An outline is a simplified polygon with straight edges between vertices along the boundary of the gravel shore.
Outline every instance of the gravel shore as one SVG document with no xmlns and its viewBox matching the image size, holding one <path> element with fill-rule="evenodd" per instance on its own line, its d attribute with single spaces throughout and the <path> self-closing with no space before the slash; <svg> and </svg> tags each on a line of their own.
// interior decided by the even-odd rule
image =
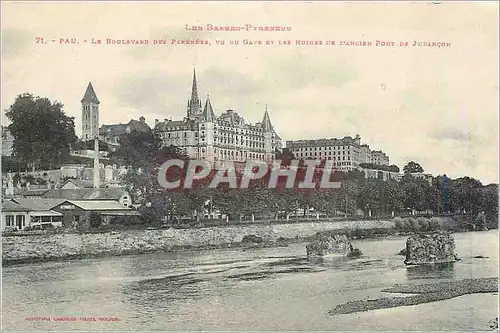
<svg viewBox="0 0 500 333">
<path fill-rule="evenodd" d="M 415 285 L 398 285 L 381 291 L 384 292 L 414 294 L 410 296 L 402 297 L 387 297 L 371 300 L 366 300 L 354 301 L 341 304 L 327 313 L 331 315 L 342 314 L 347 314 L 378 309 L 415 305 L 449 299 L 467 294 L 484 293 L 493 293 L 498 292 L 498 277 L 486 278 L 470 279 Z"/>
</svg>

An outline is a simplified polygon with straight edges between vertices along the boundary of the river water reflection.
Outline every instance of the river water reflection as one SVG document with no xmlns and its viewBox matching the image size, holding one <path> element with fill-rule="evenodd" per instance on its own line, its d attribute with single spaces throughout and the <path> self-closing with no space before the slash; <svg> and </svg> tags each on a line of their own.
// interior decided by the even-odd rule
<svg viewBox="0 0 500 333">
<path fill-rule="evenodd" d="M 488 330 L 488 322 L 498 315 L 498 295 L 488 294 L 468 295 L 449 300 L 415 306 L 371 311 L 347 315 L 328 316 L 327 312 L 340 303 L 384 296 L 381 290 L 397 283 L 421 283 L 440 280 L 498 276 L 498 230 L 493 231 L 455 234 L 456 251 L 463 260 L 440 269 L 406 268 L 403 262 L 404 257 L 395 255 L 406 245 L 404 236 L 385 239 L 355 241 L 353 245 L 361 249 L 365 255 L 359 259 L 330 259 L 311 262 L 305 259 L 305 244 L 293 244 L 285 248 L 254 249 L 250 250 L 234 249 L 162 253 L 12 266 L 3 268 L 3 302 L 2 325 L 5 330 L 245 330 Z M 30 321 L 25 319 L 32 316 L 63 317 L 114 317 L 121 321 L 72 322 Z M 474 259 L 478 255 L 489 256 L 484 259 Z"/>
</svg>

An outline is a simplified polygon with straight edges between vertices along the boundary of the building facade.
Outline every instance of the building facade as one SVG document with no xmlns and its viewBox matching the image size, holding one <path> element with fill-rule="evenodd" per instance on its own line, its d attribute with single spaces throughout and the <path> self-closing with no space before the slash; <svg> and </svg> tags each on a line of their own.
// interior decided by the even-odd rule
<svg viewBox="0 0 500 333">
<path fill-rule="evenodd" d="M 372 163 L 372 160 L 371 151 L 368 145 L 366 144 L 364 144 L 360 146 L 360 163 Z"/>
<path fill-rule="evenodd" d="M 271 163 L 275 158 L 275 151 L 282 148 L 282 143 L 271 122 L 267 106 L 262 121 L 255 124 L 246 123 L 244 118 L 232 109 L 227 110 L 219 116 L 215 114 L 210 97 L 208 95 L 203 107 L 199 97 L 196 76 L 196 72 L 194 72 L 190 99 L 188 99 L 186 117 L 182 120 L 166 120 L 162 122 L 155 120 L 155 130 L 160 133 L 164 146 L 176 146 L 180 148 L 191 158 L 207 160 L 216 166 L 226 161 L 244 162 L 248 160 L 257 160 Z"/>
<path fill-rule="evenodd" d="M 361 144 L 361 139 L 359 135 L 354 138 L 349 136 L 339 139 L 335 138 L 327 139 L 295 140 L 286 142 L 286 147 L 293 153 L 295 158 L 302 159 L 331 160 L 334 167 L 342 171 L 351 171 L 359 168 L 360 164 L 369 163 L 384 165 L 389 165 L 389 157 L 381 151 L 372 151 L 367 144 Z"/>
<path fill-rule="evenodd" d="M 360 138 L 358 134 L 355 138 L 349 137 L 345 137 L 341 139 L 334 138 L 328 139 L 298 140 L 286 142 L 286 147 L 294 154 L 295 158 L 302 159 L 329 160 L 333 161 L 334 168 L 344 171 L 350 171 L 358 168 L 360 163 L 361 148 L 360 145 Z"/>
<path fill-rule="evenodd" d="M 81 101 L 82 107 L 82 140 L 91 140 L 98 136 L 99 122 L 99 106 L 100 102 L 97 97 L 91 82 L 89 82 L 84 96 Z"/>
<path fill-rule="evenodd" d="M 372 162 L 371 163 L 379 165 L 384 165 L 388 166 L 389 164 L 389 157 L 383 152 L 379 150 L 380 151 L 371 151 L 371 158 Z"/>
<path fill-rule="evenodd" d="M 141 116 L 138 120 L 131 119 L 128 123 L 124 124 L 102 125 L 99 130 L 99 138 L 105 142 L 106 142 L 110 151 L 115 151 L 119 146 L 119 140 L 121 136 L 125 135 L 134 131 L 142 132 L 144 133 L 151 132 L 151 128 L 149 126 L 146 122 L 144 117 Z"/>
</svg>

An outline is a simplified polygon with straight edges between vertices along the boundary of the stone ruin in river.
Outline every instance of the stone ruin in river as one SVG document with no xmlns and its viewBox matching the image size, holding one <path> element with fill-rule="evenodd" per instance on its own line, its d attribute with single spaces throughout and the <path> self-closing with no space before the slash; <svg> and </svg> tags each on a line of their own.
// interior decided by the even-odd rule
<svg viewBox="0 0 500 333">
<path fill-rule="evenodd" d="M 331 235 L 324 233 L 318 233 L 313 241 L 306 246 L 307 257 L 320 257 L 333 255 L 334 256 L 349 256 L 354 250 L 348 238 L 344 235 Z"/>
<path fill-rule="evenodd" d="M 451 233 L 447 233 L 437 232 L 439 233 L 425 234 L 418 234 L 407 239 L 406 246 L 406 257 L 405 264 L 410 265 L 430 264 L 441 263 L 449 263 L 459 260 L 455 252 L 455 244 L 453 235 Z"/>
</svg>

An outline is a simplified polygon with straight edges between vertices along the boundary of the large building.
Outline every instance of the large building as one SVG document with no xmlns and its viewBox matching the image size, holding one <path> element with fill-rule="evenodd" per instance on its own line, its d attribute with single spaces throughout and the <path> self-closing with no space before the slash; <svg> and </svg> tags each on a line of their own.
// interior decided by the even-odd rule
<svg viewBox="0 0 500 333">
<path fill-rule="evenodd" d="M 219 116 L 216 115 L 209 96 L 208 95 L 203 107 L 199 97 L 196 76 L 196 72 L 194 72 L 190 99 L 188 100 L 186 117 L 182 120 L 175 120 L 155 121 L 155 128 L 161 135 L 164 146 L 174 145 L 182 149 L 191 158 L 207 160 L 217 166 L 226 161 L 244 162 L 248 160 L 258 160 L 270 163 L 275 159 L 275 151 L 282 148 L 281 139 L 276 132 L 271 122 L 266 105 L 262 122 L 251 124 L 245 122 L 244 118 L 232 109 L 227 110 Z"/>
<path fill-rule="evenodd" d="M 302 159 L 329 160 L 333 160 L 333 166 L 339 170 L 346 171 L 357 169 L 360 163 L 360 138 L 358 134 L 355 138 L 349 137 L 345 137 L 341 139 L 334 138 L 328 139 L 298 140 L 286 142 L 286 147 L 294 154 L 295 158 Z"/>
<path fill-rule="evenodd" d="M 149 126 L 145 121 L 145 118 L 141 116 L 138 120 L 131 119 L 128 123 L 124 124 L 102 125 L 99 130 L 99 138 L 107 143 L 110 151 L 114 151 L 118 148 L 119 144 L 119 140 L 121 136 L 125 135 L 134 131 L 143 132 L 151 132 L 151 128 Z"/>
<path fill-rule="evenodd" d="M 389 165 L 389 157 L 383 152 L 379 150 L 380 151 L 371 151 L 371 163 L 381 165 Z"/>
<path fill-rule="evenodd" d="M 291 141 L 286 141 L 286 147 L 294 154 L 295 158 L 302 159 L 331 160 L 334 167 L 342 171 L 351 171 L 359 168 L 360 164 L 365 163 L 371 163 L 383 165 L 389 165 L 389 157 L 380 151 L 374 151 L 370 150 L 369 146 L 365 144 L 361 145 L 361 137 L 357 134 L 355 138 L 350 137 L 325 139 L 299 140 Z"/>
</svg>

